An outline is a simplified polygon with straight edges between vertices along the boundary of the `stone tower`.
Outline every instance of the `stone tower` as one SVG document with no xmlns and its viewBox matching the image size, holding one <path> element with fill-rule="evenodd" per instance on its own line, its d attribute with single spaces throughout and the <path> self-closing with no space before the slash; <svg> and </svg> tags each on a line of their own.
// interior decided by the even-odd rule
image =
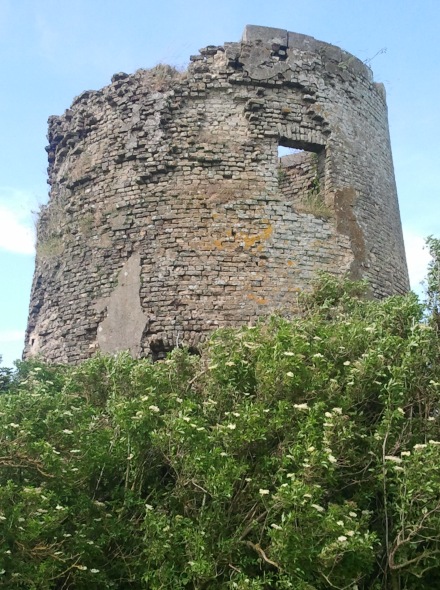
<svg viewBox="0 0 440 590">
<path fill-rule="evenodd" d="M 247 26 L 241 42 L 208 47 L 192 58 L 186 73 L 161 65 L 129 75 L 118 73 L 103 90 L 83 92 L 61 117 L 50 117 L 48 139 L 50 201 L 41 213 L 38 229 L 36 262 L 24 357 L 37 353 L 49 361 L 74 363 L 100 350 L 108 354 L 128 348 L 134 355 L 158 357 L 178 344 L 196 348 L 210 330 L 219 326 L 246 324 L 275 310 L 295 310 L 298 291 L 306 288 L 317 270 L 368 278 L 376 297 L 405 292 L 409 288 L 391 153 L 384 87 L 373 82 L 370 69 L 355 57 L 338 48 L 303 35 L 265 27 Z M 295 148 L 294 152 L 279 158 L 278 147 Z"/>
</svg>

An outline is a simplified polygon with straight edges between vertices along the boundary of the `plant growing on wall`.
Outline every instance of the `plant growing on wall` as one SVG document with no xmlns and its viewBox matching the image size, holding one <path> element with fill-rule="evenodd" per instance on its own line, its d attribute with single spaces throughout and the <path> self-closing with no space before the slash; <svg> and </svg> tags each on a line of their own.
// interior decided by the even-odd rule
<svg viewBox="0 0 440 590">
<path fill-rule="evenodd" d="M 297 206 L 298 211 L 306 213 L 310 213 L 317 217 L 329 218 L 333 216 L 333 212 L 325 203 L 321 190 L 319 176 L 316 174 L 311 183 L 308 191 L 302 197 Z"/>
</svg>

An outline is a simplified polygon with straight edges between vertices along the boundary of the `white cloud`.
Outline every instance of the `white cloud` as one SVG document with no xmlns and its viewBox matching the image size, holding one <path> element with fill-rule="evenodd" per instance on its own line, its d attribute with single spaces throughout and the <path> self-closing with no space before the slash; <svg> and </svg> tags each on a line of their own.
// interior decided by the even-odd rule
<svg viewBox="0 0 440 590">
<path fill-rule="evenodd" d="M 35 27 L 38 45 L 41 54 L 45 59 L 54 60 L 56 53 L 56 48 L 60 46 L 60 39 L 56 28 L 50 24 L 47 18 L 41 13 L 35 15 Z"/>
<path fill-rule="evenodd" d="M 5 331 L 0 331 L 0 345 L 21 342 L 23 342 L 24 338 L 24 330 L 7 330 Z"/>
<path fill-rule="evenodd" d="M 426 277 L 428 264 L 431 259 L 428 248 L 426 248 L 425 241 L 426 236 L 421 236 L 411 230 L 404 230 L 404 238 L 406 254 L 411 286 L 413 290 L 421 294 L 422 290 L 421 283 Z"/>
<path fill-rule="evenodd" d="M 34 254 L 35 235 L 32 209 L 37 209 L 35 198 L 25 192 L 14 189 L 0 188 L 0 249 L 15 253 L 30 255 Z"/>
<path fill-rule="evenodd" d="M 24 330 L 4 330 L 0 332 L 0 355 L 1 359 L 0 366 L 5 367 L 13 367 L 14 361 L 17 359 L 21 358 L 24 342 L 24 338 L 25 334 Z"/>
</svg>

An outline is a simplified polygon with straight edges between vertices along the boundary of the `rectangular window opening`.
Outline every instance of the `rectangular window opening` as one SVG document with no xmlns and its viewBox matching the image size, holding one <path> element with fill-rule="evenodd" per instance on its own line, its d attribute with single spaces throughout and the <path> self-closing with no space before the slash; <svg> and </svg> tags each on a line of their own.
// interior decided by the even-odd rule
<svg viewBox="0 0 440 590">
<path fill-rule="evenodd" d="M 325 147 L 320 145 L 281 137 L 278 143 L 278 183 L 280 190 L 291 203 L 298 212 L 310 213 L 320 217 L 330 217 L 331 213 L 325 203 Z"/>
</svg>

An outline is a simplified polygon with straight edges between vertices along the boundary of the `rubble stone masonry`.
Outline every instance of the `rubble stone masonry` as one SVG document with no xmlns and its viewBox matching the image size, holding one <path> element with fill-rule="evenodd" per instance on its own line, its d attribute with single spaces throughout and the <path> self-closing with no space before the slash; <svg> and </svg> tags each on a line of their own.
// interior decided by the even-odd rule
<svg viewBox="0 0 440 590">
<path fill-rule="evenodd" d="M 406 291 L 409 287 L 391 153 L 384 87 L 373 82 L 370 69 L 355 57 L 338 48 L 303 35 L 265 27 L 247 26 L 241 42 L 203 48 L 184 73 L 164 65 L 130 74 L 118 73 L 104 90 L 83 92 L 61 117 L 50 117 L 48 139 L 50 201 L 41 213 L 38 227 L 36 263 L 24 356 L 39 354 L 49 361 L 75 363 L 101 350 L 106 354 L 128 349 L 135 355 L 158 358 L 178 344 L 195 348 L 216 327 L 252 323 L 271 312 L 294 313 L 299 290 L 306 289 L 318 270 L 367 278 L 376 298 Z M 296 153 L 279 158 L 278 146 L 296 148 Z"/>
</svg>

